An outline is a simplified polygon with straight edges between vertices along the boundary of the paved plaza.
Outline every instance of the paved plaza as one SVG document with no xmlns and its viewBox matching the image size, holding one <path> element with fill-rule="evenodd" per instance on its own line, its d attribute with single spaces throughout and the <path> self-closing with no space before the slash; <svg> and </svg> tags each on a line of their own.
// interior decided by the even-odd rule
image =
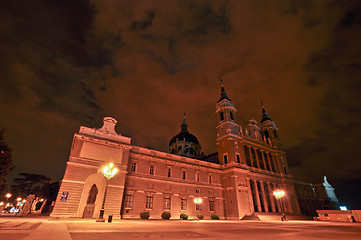
<svg viewBox="0 0 361 240">
<path fill-rule="evenodd" d="M 94 220 L 72 219 L 62 220 L 46 217 L 0 217 L 0 240 L 16 240 L 20 239 L 29 240 L 43 240 L 47 239 L 56 240 L 84 240 L 107 239 L 134 239 L 138 240 L 147 239 L 195 239 L 199 240 L 206 239 L 220 239 L 224 240 L 231 239 L 249 239 L 258 240 L 281 239 L 347 239 L 361 239 L 361 223 L 343 223 L 308 221 L 289 221 L 285 222 L 277 221 L 270 221 L 266 222 L 256 221 L 213 221 L 209 220 L 201 221 L 161 220 L 116 220 L 111 223 L 98 223 Z"/>
</svg>

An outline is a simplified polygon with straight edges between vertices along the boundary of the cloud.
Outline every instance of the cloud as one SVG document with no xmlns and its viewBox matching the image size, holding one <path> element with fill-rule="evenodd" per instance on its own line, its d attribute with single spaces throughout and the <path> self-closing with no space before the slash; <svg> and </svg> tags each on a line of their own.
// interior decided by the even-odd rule
<svg viewBox="0 0 361 240">
<path fill-rule="evenodd" d="M 57 154 L 57 167 L 64 165 L 71 143 L 71 135 L 82 125 L 100 128 L 102 116 L 114 116 L 118 121 L 117 132 L 131 137 L 134 144 L 166 151 L 169 140 L 180 130 L 183 112 L 187 112 L 188 129 L 199 139 L 205 153 L 216 152 L 215 129 L 217 122 L 214 112 L 219 95 L 219 79 L 223 78 L 227 93 L 235 104 L 239 123 L 245 128 L 250 118 L 261 119 L 260 99 L 264 101 L 267 111 L 280 129 L 280 136 L 287 151 L 294 176 L 300 180 L 317 181 L 322 174 L 335 175 L 339 179 L 350 178 L 349 173 L 361 170 L 354 156 L 358 155 L 355 143 L 360 132 L 359 117 L 360 97 L 358 93 L 360 88 L 360 4 L 356 1 L 341 2 L 327 1 L 231 1 L 65 1 L 57 2 L 39 1 L 35 4 L 21 1 L 9 1 L 1 11 L 0 18 L 0 40 L 2 83 L 7 87 L 0 89 L 1 121 L 7 129 L 8 139 L 13 143 L 18 165 L 25 167 L 24 162 L 35 162 L 41 164 L 60 179 L 61 174 L 50 159 Z M 57 138 L 55 146 L 47 140 L 50 133 Z M 26 139 L 41 145 L 24 146 Z M 346 163 L 338 172 L 340 159 Z M 43 152 L 40 146 L 46 146 L 49 152 Z M 28 159 L 32 150 L 36 155 Z"/>
</svg>

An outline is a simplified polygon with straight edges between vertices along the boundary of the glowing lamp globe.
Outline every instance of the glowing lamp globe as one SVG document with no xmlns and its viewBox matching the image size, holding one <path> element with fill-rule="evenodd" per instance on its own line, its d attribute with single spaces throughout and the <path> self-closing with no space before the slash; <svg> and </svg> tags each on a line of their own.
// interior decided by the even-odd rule
<svg viewBox="0 0 361 240">
<path fill-rule="evenodd" d="M 117 173 L 118 169 L 116 167 L 115 168 L 113 163 L 112 163 L 108 164 L 110 165 L 104 167 L 103 170 L 103 174 L 108 180 L 112 178 Z"/>
<path fill-rule="evenodd" d="M 279 199 L 285 196 L 285 192 L 282 190 L 277 190 L 273 192 L 273 193 L 277 200 L 278 199 Z"/>
</svg>

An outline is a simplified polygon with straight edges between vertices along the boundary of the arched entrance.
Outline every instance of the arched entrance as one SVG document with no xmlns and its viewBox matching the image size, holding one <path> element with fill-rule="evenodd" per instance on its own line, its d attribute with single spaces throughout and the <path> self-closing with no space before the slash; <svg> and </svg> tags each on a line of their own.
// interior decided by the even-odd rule
<svg viewBox="0 0 361 240">
<path fill-rule="evenodd" d="M 93 184 L 89 192 L 87 200 L 87 203 L 84 210 L 83 217 L 86 218 L 93 218 L 94 209 L 95 207 L 95 203 L 98 193 L 98 189 L 96 185 L 94 184 Z"/>
</svg>

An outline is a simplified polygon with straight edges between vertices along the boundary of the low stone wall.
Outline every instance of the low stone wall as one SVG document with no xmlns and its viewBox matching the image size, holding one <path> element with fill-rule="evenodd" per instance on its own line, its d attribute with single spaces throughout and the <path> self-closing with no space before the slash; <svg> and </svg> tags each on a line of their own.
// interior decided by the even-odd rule
<svg viewBox="0 0 361 240">
<path fill-rule="evenodd" d="M 361 222 L 361 210 L 349 210 L 345 211 L 339 210 L 316 210 L 318 214 L 318 218 L 314 220 L 326 221 L 345 222 Z"/>
</svg>

